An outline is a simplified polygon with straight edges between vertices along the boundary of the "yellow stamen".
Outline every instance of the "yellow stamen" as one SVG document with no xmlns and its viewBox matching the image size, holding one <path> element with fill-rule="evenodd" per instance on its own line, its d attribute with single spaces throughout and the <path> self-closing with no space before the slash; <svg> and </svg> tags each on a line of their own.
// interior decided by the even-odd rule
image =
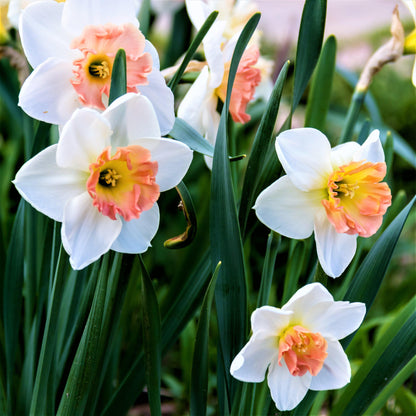
<svg viewBox="0 0 416 416">
<path fill-rule="evenodd" d="M 115 187 L 117 183 L 117 182 L 122 176 L 123 175 L 118 174 L 116 170 L 114 169 L 106 169 L 100 173 L 99 182 L 102 186 L 110 186 Z"/>
<path fill-rule="evenodd" d="M 353 198 L 355 194 L 355 191 L 360 188 L 359 187 L 357 184 L 357 183 L 352 184 L 342 183 L 336 184 L 337 186 L 336 191 L 339 197 L 340 196 L 339 194 L 340 192 L 344 194 L 345 197 L 349 196 L 347 197 Z"/>
<path fill-rule="evenodd" d="M 107 62 L 106 61 L 102 61 L 100 62 L 96 62 L 89 65 L 88 70 L 89 72 L 92 76 L 101 78 L 105 79 L 110 76 L 110 68 Z"/>
</svg>

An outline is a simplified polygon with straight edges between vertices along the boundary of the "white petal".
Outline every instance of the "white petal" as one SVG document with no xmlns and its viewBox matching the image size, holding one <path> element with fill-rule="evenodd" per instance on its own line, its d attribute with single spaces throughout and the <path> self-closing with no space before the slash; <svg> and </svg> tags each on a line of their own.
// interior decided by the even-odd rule
<svg viewBox="0 0 416 416">
<path fill-rule="evenodd" d="M 327 183 L 328 177 L 332 170 L 330 157 L 331 151 L 330 144 L 325 135 L 316 129 L 310 128 L 299 128 L 282 132 L 276 139 L 276 150 L 280 161 L 285 171 L 295 186 L 304 191 L 325 188 Z"/>
<path fill-rule="evenodd" d="M 63 169 L 57 166 L 56 161 L 56 157 L 57 145 L 52 145 L 39 153 L 23 165 L 17 173 L 13 182 L 20 194 L 37 210 L 57 221 L 62 221 L 64 214 L 64 207 L 69 200 L 82 193 L 85 189 L 85 173 L 71 169 Z"/>
<path fill-rule="evenodd" d="M 110 139 L 112 131 L 109 122 L 100 112 L 87 108 L 78 109 L 64 126 L 62 130 L 57 153 L 57 163 L 62 167 L 71 167 L 75 169 L 83 170 L 89 173 L 89 165 L 97 160 L 97 158 L 103 151 L 107 147 L 111 144 Z"/>
<path fill-rule="evenodd" d="M 121 218 L 122 224 L 122 228 L 120 234 L 111 247 L 111 249 L 118 252 L 134 254 L 144 252 L 151 246 L 150 242 L 158 230 L 159 222 L 159 209 L 156 202 L 151 209 L 143 212 L 138 219 L 133 219 L 128 222 Z"/>
<path fill-rule="evenodd" d="M 193 0 L 185 0 L 186 7 L 189 18 L 198 31 L 213 10 L 212 8 L 202 1 L 198 0 L 197 1 Z"/>
<path fill-rule="evenodd" d="M 202 133 L 208 142 L 215 146 L 216 139 L 218 131 L 220 120 L 220 115 L 217 111 L 217 107 L 218 99 L 214 94 L 209 95 L 204 102 L 204 109 L 202 112 Z M 212 169 L 213 158 L 208 156 L 204 156 L 205 161 L 208 168 Z"/>
<path fill-rule="evenodd" d="M 151 53 L 150 54 L 152 58 L 152 66 L 154 70 L 160 70 L 160 62 L 158 53 L 156 49 L 150 41 L 146 40 L 145 43 L 144 53 L 145 52 Z"/>
<path fill-rule="evenodd" d="M 51 0 L 50 2 L 35 2 L 24 9 L 21 15 L 20 26 L 19 31 L 23 48 L 27 59 L 33 68 L 34 68 L 50 57 L 54 57 L 68 60 L 72 62 L 76 55 L 76 53 L 70 49 L 71 35 L 62 28 L 61 21 L 61 17 L 64 5 Z"/>
<path fill-rule="evenodd" d="M 212 93 L 212 89 L 209 89 L 208 85 L 209 81 L 209 71 L 207 66 L 205 66 L 180 103 L 177 114 L 179 118 L 184 120 L 202 135 L 204 132 L 203 123 L 202 125 L 204 110 L 204 104 L 208 96 Z"/>
<path fill-rule="evenodd" d="M 139 25 L 136 16 L 136 7 L 133 1 L 129 0 L 117 0 L 117 2 L 112 1 L 92 0 L 87 1 L 83 0 L 73 0 L 65 2 L 62 19 L 62 23 L 65 28 L 72 33 L 77 36 L 81 34 L 86 25 L 103 25 L 109 23 L 120 25 L 126 23 L 131 23 L 138 27 Z"/>
<path fill-rule="evenodd" d="M 149 100 L 140 94 L 128 93 L 116 99 L 104 112 L 103 116 L 110 122 L 113 132 L 111 143 L 113 147 L 124 147 L 134 143 L 137 139 L 151 137 L 156 137 L 160 138 L 160 131 L 155 112 Z"/>
<path fill-rule="evenodd" d="M 290 323 L 293 312 L 289 311 L 284 311 L 278 308 L 266 305 L 259 308 L 254 311 L 251 316 L 251 324 L 253 333 L 261 332 L 267 334 L 277 337 L 283 329 L 285 329 Z"/>
<path fill-rule="evenodd" d="M 277 338 L 266 333 L 261 332 L 253 335 L 248 342 L 238 354 L 231 363 L 230 372 L 232 376 L 241 381 L 250 382 L 260 382 L 264 380 L 266 370 L 273 358 L 278 353 Z"/>
<path fill-rule="evenodd" d="M 338 340 L 342 339 L 359 328 L 365 316 L 366 308 L 364 303 L 356 302 L 352 303 L 343 301 L 338 301 L 328 305 L 325 311 L 320 311 L 319 308 L 312 308 L 306 311 L 306 322 L 310 320 L 311 324 L 308 328 L 314 332 L 318 332 L 325 338 L 330 337 Z"/>
<path fill-rule="evenodd" d="M 158 171 L 156 177 L 156 182 L 160 188 L 160 192 L 162 192 L 172 188 L 178 184 L 185 175 L 192 161 L 193 153 L 189 147 L 179 141 L 163 138 L 151 138 L 147 139 L 139 139 L 134 143 L 141 146 L 151 151 L 151 160 L 158 162 Z"/>
<path fill-rule="evenodd" d="M 21 89 L 19 97 L 19 104 L 25 112 L 34 118 L 48 123 L 61 125 L 65 123 L 76 109 L 81 106 L 76 93 L 70 81 L 72 74 L 72 63 L 68 61 L 52 58 L 50 58 L 36 68 L 32 73 L 25 81 Z"/>
<path fill-rule="evenodd" d="M 216 20 L 204 38 L 203 42 L 206 59 L 211 72 L 210 86 L 214 88 L 218 87 L 222 82 L 224 75 L 224 67 L 225 61 L 221 46 L 224 41 L 223 33 L 224 33 L 227 23 L 226 21 L 222 21 Z"/>
<path fill-rule="evenodd" d="M 416 87 L 416 59 L 413 66 L 412 75 L 412 79 L 411 77 L 413 85 Z"/>
<path fill-rule="evenodd" d="M 357 235 L 351 235 L 344 233 L 338 233 L 333 225 L 329 221 L 325 212 L 316 214 L 315 223 L 315 227 L 314 231 L 318 257 L 320 264 L 327 275 L 333 277 L 337 277 L 341 275 L 350 263 L 354 256 L 356 249 L 357 242 L 356 244 Z"/>
<path fill-rule="evenodd" d="M 174 97 L 171 89 L 167 86 L 164 78 L 160 71 L 154 68 L 147 78 L 150 84 L 146 85 L 140 85 L 138 88 L 141 93 L 149 99 L 153 106 L 156 113 L 162 135 L 168 134 L 172 128 L 175 120 L 174 109 Z"/>
<path fill-rule="evenodd" d="M 352 161 L 357 160 L 357 156 L 361 153 L 361 147 L 358 143 L 354 142 L 347 142 L 337 146 L 332 149 L 331 154 L 331 160 L 334 170 L 341 166 L 350 164 Z"/>
<path fill-rule="evenodd" d="M 113 220 L 99 212 L 97 208 L 93 206 L 91 198 L 87 191 L 70 200 L 65 207 L 64 216 L 61 233 L 63 246 L 70 256 L 70 262 L 72 267 L 77 270 L 82 269 L 96 260 L 110 249 L 113 243 L 120 233 L 122 224 L 120 219 Z"/>
<path fill-rule="evenodd" d="M 385 161 L 384 152 L 380 139 L 378 130 L 373 130 L 361 147 L 361 151 L 358 160 L 365 160 L 374 163 L 383 162 Z"/>
<path fill-rule="evenodd" d="M 351 370 L 348 358 L 345 353 L 340 343 L 336 340 L 327 340 L 328 344 L 327 351 L 328 355 L 324 362 L 324 365 L 318 374 L 312 378 L 310 389 L 319 391 L 324 390 L 338 389 L 344 387 L 350 380 L 351 374 Z"/>
<path fill-rule="evenodd" d="M 333 296 L 330 293 L 322 284 L 316 282 L 304 286 L 297 291 L 281 309 L 285 311 L 293 311 L 295 314 L 295 319 L 299 319 L 303 321 L 304 317 L 306 316 L 318 306 L 324 304 L 326 308 L 334 302 Z"/>
<path fill-rule="evenodd" d="M 291 238 L 300 239 L 309 237 L 313 231 L 315 213 L 319 210 L 324 210 L 321 202 L 324 197 L 321 190 L 316 191 L 304 192 L 295 187 L 287 174 L 273 183 L 259 194 L 254 207 L 256 214 L 260 221 L 273 230 L 283 235 Z"/>
<path fill-rule="evenodd" d="M 277 408 L 282 411 L 291 410 L 299 404 L 306 394 L 310 385 L 312 377 L 309 372 L 302 376 L 292 376 L 289 371 L 283 358 L 281 361 L 282 366 L 279 365 L 276 358 L 270 365 L 268 375 L 268 384 L 272 398 L 275 403 Z"/>
</svg>

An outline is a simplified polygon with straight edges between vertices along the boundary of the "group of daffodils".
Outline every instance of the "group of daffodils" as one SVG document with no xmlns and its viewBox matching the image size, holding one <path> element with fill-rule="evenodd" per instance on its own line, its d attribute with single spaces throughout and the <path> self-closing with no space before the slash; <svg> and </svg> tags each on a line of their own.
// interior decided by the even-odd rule
<svg viewBox="0 0 416 416">
<path fill-rule="evenodd" d="M 130 0 L 68 0 L 64 2 L 46 0 L 32 2 L 20 13 L 19 32 L 24 51 L 33 71 L 23 84 L 18 103 L 32 118 L 59 125 L 60 141 L 46 148 L 22 166 L 14 180 L 15 187 L 33 207 L 62 224 L 61 233 L 63 245 L 74 269 L 83 269 L 111 249 L 123 253 L 141 253 L 147 250 L 159 226 L 158 198 L 161 192 L 175 187 L 183 178 L 191 164 L 193 153 L 185 144 L 164 137 L 171 129 L 175 120 L 173 95 L 161 74 L 157 51 L 140 31 L 137 18 L 138 2 Z M 331 148 L 326 136 L 314 129 L 295 129 L 281 133 L 276 140 L 277 155 L 286 173 L 259 195 L 254 208 L 259 220 L 271 229 L 289 238 L 304 239 L 314 233 L 319 261 L 326 273 L 334 278 L 341 275 L 355 255 L 357 236 L 369 237 L 376 232 L 391 201 L 390 191 L 383 179 L 387 171 L 378 132 L 374 131 L 362 145 L 352 142 Z M 349 382 L 351 369 L 347 358 L 338 340 L 357 330 L 365 315 L 365 304 L 336 301 L 320 283 L 304 286 L 281 309 L 265 306 L 256 310 L 251 319 L 253 332 L 249 341 L 232 362 L 230 373 L 237 379 L 250 382 L 261 382 L 268 368 L 268 386 L 278 409 L 291 410 L 302 400 L 308 389 L 323 390 L 339 388 Z M 203 41 L 206 61 L 197 65 L 199 75 L 178 107 L 178 115 L 214 144 L 219 121 L 217 103 L 225 99 L 230 62 L 238 36 L 247 20 L 256 10 L 250 1 L 214 1 L 190 0 L 185 2 L 191 22 L 198 30 L 212 10 L 220 8 L 220 15 Z M 259 53 L 258 34 L 255 34 L 242 57 L 231 96 L 230 113 L 235 122 L 245 123 L 251 118 L 246 110 L 249 101 L 267 91 L 269 66 Z M 126 52 L 127 93 L 109 104 L 109 95 L 114 56 L 121 47 Z"/>
</svg>

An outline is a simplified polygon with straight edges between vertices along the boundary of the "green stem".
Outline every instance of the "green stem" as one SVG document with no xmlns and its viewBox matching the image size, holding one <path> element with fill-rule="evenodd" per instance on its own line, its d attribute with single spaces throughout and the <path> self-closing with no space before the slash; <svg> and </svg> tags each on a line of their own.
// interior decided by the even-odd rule
<svg viewBox="0 0 416 416">
<path fill-rule="evenodd" d="M 362 89 L 358 90 L 356 89 L 353 94 L 350 106 L 349 107 L 344 127 L 342 131 L 341 136 L 339 143 L 343 143 L 352 139 L 353 134 L 355 125 L 358 119 L 359 114 L 361 110 L 367 91 Z"/>
</svg>

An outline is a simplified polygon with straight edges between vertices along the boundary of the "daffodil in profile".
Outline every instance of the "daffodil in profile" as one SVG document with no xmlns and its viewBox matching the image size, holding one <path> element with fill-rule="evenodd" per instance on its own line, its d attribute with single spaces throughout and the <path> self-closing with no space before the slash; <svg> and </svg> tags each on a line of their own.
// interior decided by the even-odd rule
<svg viewBox="0 0 416 416">
<path fill-rule="evenodd" d="M 127 91 L 141 93 L 149 98 L 155 108 L 162 134 L 168 133 L 173 125 L 174 121 L 173 95 L 159 70 L 159 59 L 156 50 L 140 31 L 136 13 L 137 7 L 134 1 L 129 0 L 109 1 L 85 0 L 68 0 L 64 2 L 42 1 L 31 3 L 23 11 L 20 18 L 19 30 L 25 55 L 34 70 L 22 87 L 19 98 L 19 104 L 31 117 L 54 124 L 63 125 L 77 108 L 84 106 L 103 111 L 107 106 L 114 58 L 119 49 L 124 49 L 126 53 Z"/>
<path fill-rule="evenodd" d="M 386 174 L 386 166 L 378 130 L 374 130 L 362 145 L 355 142 L 344 143 L 332 149 L 326 136 L 319 131 L 311 128 L 299 128 L 283 132 L 276 138 L 276 148 L 277 154 L 286 174 L 261 192 L 256 201 L 254 208 L 260 221 L 273 230 L 289 238 L 300 239 L 307 238 L 314 232 L 319 262 L 326 274 L 332 277 L 339 277 L 349 264 L 355 254 L 357 236 L 369 237 L 377 231 L 382 223 L 383 216 L 391 203 L 391 193 L 387 183 L 381 182 Z"/>
<path fill-rule="evenodd" d="M 159 210 L 157 202 L 160 193 L 177 185 L 182 179 L 191 163 L 193 153 L 188 147 L 180 142 L 160 137 L 160 131 L 155 111 L 147 98 L 139 94 L 127 93 L 113 102 L 104 112 L 86 108 L 76 110 L 62 130 L 59 144 L 48 147 L 24 164 L 17 173 L 14 184 L 21 195 L 35 208 L 56 221 L 62 222 L 61 235 L 64 248 L 70 256 L 71 265 L 75 269 L 82 269 L 110 250 L 126 253 L 141 253 L 147 250 L 159 226 Z"/>
<path fill-rule="evenodd" d="M 364 317 L 366 308 L 363 303 L 355 302 L 335 301 L 326 288 L 319 283 L 312 283 L 298 290 L 281 309 L 270 306 L 264 306 L 255 310 L 251 317 L 252 335 L 248 342 L 233 360 L 230 370 L 232 376 L 241 381 L 258 383 L 264 380 L 265 374 L 268 368 L 267 381 L 271 396 L 277 408 L 282 411 L 291 410 L 299 404 L 309 389 L 314 391 L 337 389 L 344 387 L 350 380 L 351 370 L 348 358 L 339 341 L 359 328 Z"/>
<path fill-rule="evenodd" d="M 416 0 L 403 0 L 404 3 L 408 8 L 413 19 L 415 27 L 411 33 L 405 38 L 404 49 L 404 53 L 416 55 Z M 413 66 L 412 79 L 412 83 L 416 88 L 416 59 Z"/>
</svg>

